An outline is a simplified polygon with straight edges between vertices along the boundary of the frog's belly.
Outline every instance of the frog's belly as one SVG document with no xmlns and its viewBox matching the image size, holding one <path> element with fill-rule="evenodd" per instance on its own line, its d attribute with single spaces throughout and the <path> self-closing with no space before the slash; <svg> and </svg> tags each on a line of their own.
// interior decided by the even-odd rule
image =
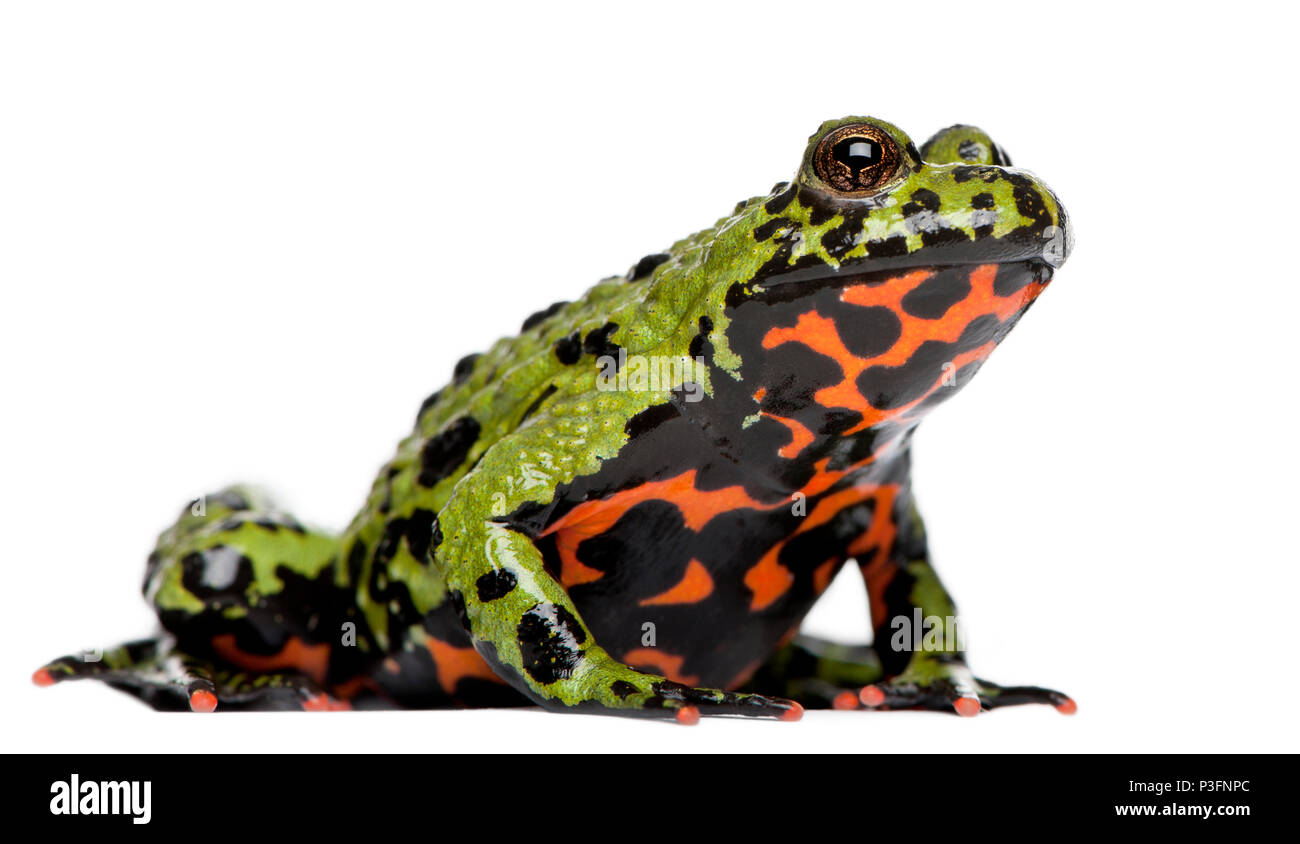
<svg viewBox="0 0 1300 844">
<path fill-rule="evenodd" d="M 586 513 L 580 508 L 537 541 L 552 573 L 565 586 L 598 644 L 627 664 L 658 673 L 683 684 L 728 688 L 741 684 L 791 635 L 844 562 L 846 526 L 833 520 L 811 528 L 782 501 L 778 507 L 736 507 L 737 501 L 715 502 L 720 507 L 710 508 L 697 501 L 646 497 L 628 506 L 611 506 L 608 500 Z"/>
</svg>

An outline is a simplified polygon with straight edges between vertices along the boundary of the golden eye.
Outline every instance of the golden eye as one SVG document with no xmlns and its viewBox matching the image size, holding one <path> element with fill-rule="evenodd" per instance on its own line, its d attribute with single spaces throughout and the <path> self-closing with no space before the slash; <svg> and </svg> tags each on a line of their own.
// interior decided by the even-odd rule
<svg viewBox="0 0 1300 844">
<path fill-rule="evenodd" d="M 877 189 L 892 179 L 898 170 L 901 158 L 897 144 L 887 133 L 876 127 L 864 123 L 842 127 L 832 132 L 820 141 L 813 156 L 813 164 L 817 176 L 835 191 L 852 195 L 864 195 Z"/>
</svg>

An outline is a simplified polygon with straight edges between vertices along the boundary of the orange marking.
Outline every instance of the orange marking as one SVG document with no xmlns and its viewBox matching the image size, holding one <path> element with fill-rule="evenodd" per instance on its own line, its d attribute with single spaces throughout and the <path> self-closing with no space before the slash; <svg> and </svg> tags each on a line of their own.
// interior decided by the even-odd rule
<svg viewBox="0 0 1300 844">
<path fill-rule="evenodd" d="M 793 459 L 815 440 L 815 436 L 805 425 L 797 420 L 779 416 L 766 412 L 762 412 L 762 416 L 772 419 L 784 425 L 791 433 L 791 441 L 778 450 L 778 455 L 785 459 Z"/>
<path fill-rule="evenodd" d="M 818 501 L 812 512 L 802 519 L 794 532 L 765 553 L 759 561 L 746 572 L 743 581 L 753 594 L 750 607 L 752 611 L 760 611 L 770 606 L 790 589 L 795 579 L 791 571 L 779 562 L 779 556 L 784 547 L 797 536 L 824 524 L 845 508 L 861 502 L 872 496 L 879 487 L 873 484 L 860 484 L 830 495 Z M 826 572 L 814 571 L 814 586 L 818 581 L 819 572 L 824 582 L 817 591 L 825 590 L 840 559 L 834 558 L 821 565 L 826 567 Z M 836 475 L 840 473 L 819 472 L 819 476 Z M 818 482 L 815 476 L 805 488 L 812 486 Z"/>
<path fill-rule="evenodd" d="M 815 312 L 802 313 L 794 327 L 772 328 L 763 338 L 763 347 L 769 349 L 788 342 L 800 343 L 839 363 L 843 376 L 839 383 L 818 391 L 814 399 L 827 407 L 844 407 L 862 414 L 861 422 L 843 434 L 850 435 L 904 415 L 942 386 L 943 374 L 938 375 L 922 396 L 905 405 L 887 410 L 876 409 L 857 389 L 856 379 L 866 369 L 877 366 L 894 367 L 902 365 L 927 341 L 955 342 L 972 320 L 991 314 L 1002 323 L 1029 305 L 1046 285 L 1032 283 L 1006 297 L 996 295 L 992 289 L 998 266 L 986 263 L 970 272 L 971 290 L 963 300 L 951 306 L 941 318 L 933 320 L 914 317 L 904 311 L 901 299 L 933 275 L 929 270 L 913 271 L 875 285 L 858 284 L 845 288 L 840 297 L 844 303 L 865 307 L 886 307 L 895 313 L 901 324 L 900 337 L 889 350 L 870 358 L 861 358 L 850 352 L 844 344 L 834 321 Z M 952 362 L 957 370 L 970 363 L 986 358 L 996 344 L 990 341 L 978 349 L 958 356 Z"/>
<path fill-rule="evenodd" d="M 47 687 L 56 683 L 55 679 L 47 669 L 43 668 L 34 672 L 31 679 L 34 684 L 41 687 Z"/>
<path fill-rule="evenodd" d="M 779 720 L 787 722 L 796 722 L 802 719 L 804 712 L 802 705 L 795 701 L 791 701 L 791 708 L 785 711 L 779 716 Z"/>
<path fill-rule="evenodd" d="M 1077 711 L 1077 704 L 1073 699 L 1067 698 L 1065 700 L 1058 704 L 1056 706 L 1057 711 L 1065 715 L 1074 715 Z"/>
<path fill-rule="evenodd" d="M 757 403 L 761 403 L 765 397 L 767 393 L 767 387 L 760 387 L 753 395 L 753 400 Z"/>
<path fill-rule="evenodd" d="M 189 704 L 191 711 L 195 712 L 208 713 L 215 711 L 218 704 L 218 699 L 211 691 L 205 690 L 197 690 L 189 695 Z"/>
<path fill-rule="evenodd" d="M 875 493 L 875 504 L 871 527 L 848 546 L 849 554 L 857 559 L 867 588 L 873 626 L 879 626 L 886 622 L 887 610 L 884 599 L 885 589 L 898 571 L 891 556 L 898 530 L 893 515 L 894 500 L 900 487 L 893 484 L 880 486 Z M 866 559 L 866 553 L 875 550 L 870 559 Z"/>
<path fill-rule="evenodd" d="M 973 717 L 979 714 L 981 706 L 979 699 L 975 697 L 960 697 L 953 704 L 955 710 L 961 717 Z"/>
<path fill-rule="evenodd" d="M 827 560 L 816 568 L 813 573 L 813 584 L 815 592 L 819 594 L 825 591 L 828 587 L 835 570 L 836 563 L 839 562 L 838 558 L 833 558 Z"/>
<path fill-rule="evenodd" d="M 566 587 L 594 581 L 603 576 L 602 572 L 587 566 L 577 559 L 577 548 L 585 539 L 604 534 L 630 509 L 644 502 L 662 499 L 677 506 L 690 530 L 698 532 L 717 515 L 740 508 L 767 509 L 771 507 L 753 499 L 738 485 L 715 490 L 701 491 L 695 488 L 696 470 L 692 469 L 680 475 L 661 481 L 648 482 L 602 499 L 583 502 L 546 528 L 541 535 L 556 533 L 556 544 L 561 560 L 561 583 Z"/>
<path fill-rule="evenodd" d="M 309 646 L 296 637 L 291 637 L 278 654 L 267 656 L 244 653 L 236 644 L 234 634 L 221 634 L 212 638 L 213 649 L 222 659 L 246 670 L 263 673 L 288 668 L 298 670 L 314 679 L 318 683 L 323 683 L 328 663 L 330 647 L 327 643 Z"/>
<path fill-rule="evenodd" d="M 869 685 L 861 689 L 859 693 L 859 700 L 866 706 L 871 707 L 875 707 L 884 703 L 885 699 L 885 695 L 882 689 L 874 685 Z"/>
<path fill-rule="evenodd" d="M 764 554 L 760 561 L 746 571 L 743 581 L 752 593 L 751 609 L 757 611 L 768 607 L 784 594 L 793 585 L 795 578 L 790 570 L 778 562 L 777 557 L 786 544 L 782 541 Z"/>
<path fill-rule="evenodd" d="M 660 649 L 652 648 L 640 648 L 626 652 L 621 661 L 630 666 L 639 668 L 646 667 L 654 669 L 670 680 L 687 685 L 695 686 L 699 683 L 699 676 L 682 674 L 682 667 L 685 661 L 684 657 L 670 654 Z"/>
<path fill-rule="evenodd" d="M 450 695 L 455 693 L 456 686 L 462 678 L 471 677 L 498 683 L 503 682 L 493 671 L 473 647 L 457 647 L 430 636 L 426 636 L 426 644 L 433 658 L 439 684 L 445 693 Z"/>
<path fill-rule="evenodd" d="M 714 587 L 713 581 L 707 569 L 697 560 L 692 557 L 681 580 L 674 586 L 658 595 L 639 601 L 640 606 L 672 604 L 687 604 L 699 602 L 711 594 Z"/>
</svg>

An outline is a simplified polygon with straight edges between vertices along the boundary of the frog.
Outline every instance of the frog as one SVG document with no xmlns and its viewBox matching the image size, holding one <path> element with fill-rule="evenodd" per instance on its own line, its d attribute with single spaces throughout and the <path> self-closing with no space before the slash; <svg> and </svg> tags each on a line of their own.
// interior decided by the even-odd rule
<svg viewBox="0 0 1300 844">
<path fill-rule="evenodd" d="M 1066 213 L 1055 193 L 974 125 L 950 125 L 919 147 L 896 125 L 869 116 L 826 121 L 811 135 L 796 173 L 705 228 L 525 320 L 518 334 L 458 361 L 448 381 L 421 404 L 412 429 L 379 472 L 354 520 L 337 534 L 306 526 L 258 488 L 238 484 L 190 501 L 148 557 L 142 593 L 160 620 L 156 636 L 52 660 L 32 676 L 40 686 L 97 678 L 161 710 L 224 711 L 539 706 L 550 711 L 631 715 L 694 724 L 703 715 L 797 720 L 810 709 L 942 711 L 963 716 L 1033 702 L 1073 714 L 1074 699 L 1044 687 L 999 685 L 971 673 L 952 598 L 935 573 L 911 484 L 911 446 L 918 423 L 967 384 L 1053 278 L 1074 245 Z M 849 561 L 858 566 L 869 607 L 870 644 L 837 643 L 800 630 L 810 610 Z M 914 620 L 926 627 L 926 637 L 898 632 Z"/>
</svg>

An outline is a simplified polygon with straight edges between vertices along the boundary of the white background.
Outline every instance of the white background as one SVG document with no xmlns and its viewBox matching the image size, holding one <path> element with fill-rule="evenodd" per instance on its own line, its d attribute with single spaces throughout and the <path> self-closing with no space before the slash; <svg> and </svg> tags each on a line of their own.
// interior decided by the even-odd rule
<svg viewBox="0 0 1300 844">
<path fill-rule="evenodd" d="M 5 750 L 707 750 L 1295 750 L 1297 556 L 1294 543 L 1297 272 L 1293 23 L 1272 18 L 1281 4 L 1123 5 L 880 3 L 597 4 L 8 3 L 0 17 L 0 432 L 4 597 L 0 732 Z M 456 359 L 516 330 L 521 319 L 693 231 L 794 172 L 806 138 L 822 120 L 854 113 L 883 116 L 921 140 L 951 122 L 978 123 L 1061 195 L 1075 225 L 1077 252 L 974 385 L 921 428 L 915 480 L 939 570 L 961 606 L 977 673 L 999 682 L 1058 686 L 1080 702 L 1072 720 L 1043 707 L 998 711 L 970 720 L 924 713 L 812 713 L 799 725 L 706 719 L 698 728 L 530 711 L 164 716 L 96 683 L 36 689 L 27 678 L 50 657 L 147 633 L 153 618 L 139 595 L 145 553 L 186 500 L 236 479 L 266 483 L 308 522 L 342 528 L 427 394 L 446 380 Z M 856 572 L 846 570 L 808 627 L 849 640 L 866 636 L 865 603 Z"/>
</svg>

